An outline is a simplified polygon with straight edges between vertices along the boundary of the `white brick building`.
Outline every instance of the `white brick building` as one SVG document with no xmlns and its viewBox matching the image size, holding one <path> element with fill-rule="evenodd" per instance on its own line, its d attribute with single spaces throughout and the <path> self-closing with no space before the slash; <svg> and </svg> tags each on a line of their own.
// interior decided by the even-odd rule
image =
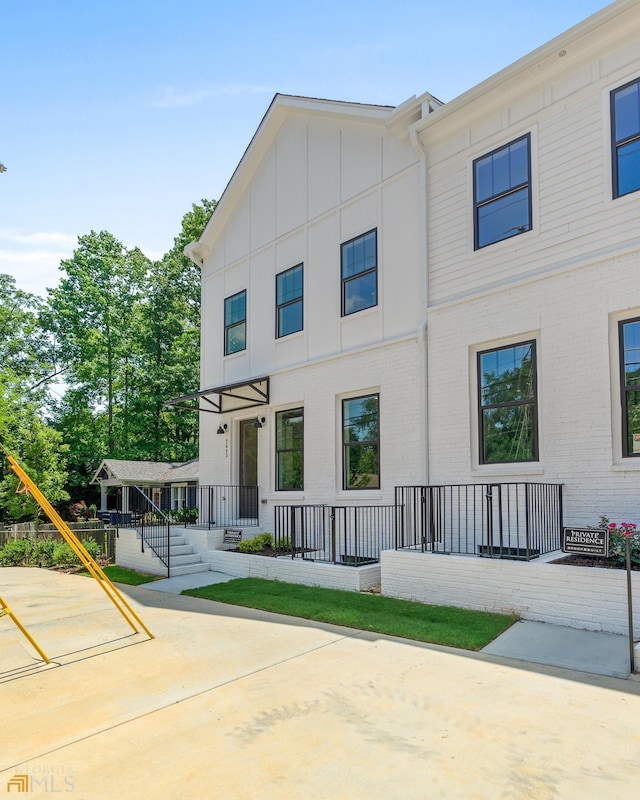
<svg viewBox="0 0 640 800">
<path fill-rule="evenodd" d="M 272 506 L 283 503 L 384 504 L 393 502 L 395 485 L 526 481 L 564 484 L 565 521 L 594 524 L 600 515 L 640 521 L 640 389 L 637 365 L 640 360 L 640 49 L 640 2 L 620 0 L 444 106 L 428 93 L 394 108 L 277 95 L 232 177 L 207 228 L 188 253 L 203 269 L 200 484 L 258 484 L 261 525 L 273 525 Z"/>
</svg>

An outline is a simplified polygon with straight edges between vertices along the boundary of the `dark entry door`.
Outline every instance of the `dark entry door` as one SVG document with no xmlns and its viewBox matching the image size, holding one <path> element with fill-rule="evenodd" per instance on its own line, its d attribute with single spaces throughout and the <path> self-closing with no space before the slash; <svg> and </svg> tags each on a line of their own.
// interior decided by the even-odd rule
<svg viewBox="0 0 640 800">
<path fill-rule="evenodd" d="M 242 420 L 240 425 L 239 472 L 239 516 L 244 519 L 258 517 L 257 501 L 258 469 L 258 430 L 254 426 L 254 420 Z"/>
</svg>

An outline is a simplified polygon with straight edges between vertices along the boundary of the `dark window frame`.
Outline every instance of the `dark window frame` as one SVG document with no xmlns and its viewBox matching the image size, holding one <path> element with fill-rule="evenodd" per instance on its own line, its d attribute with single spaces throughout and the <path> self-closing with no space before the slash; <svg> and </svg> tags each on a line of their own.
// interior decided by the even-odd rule
<svg viewBox="0 0 640 800">
<path fill-rule="evenodd" d="M 622 456 L 626 458 L 636 458 L 640 457 L 640 453 L 629 452 L 628 431 L 628 406 L 627 397 L 630 392 L 636 392 L 640 391 L 640 383 L 629 386 L 626 385 L 626 365 L 624 341 L 624 327 L 628 324 L 640 323 L 640 316 L 619 321 L 618 326 L 619 356 L 620 393 L 621 409 Z"/>
<path fill-rule="evenodd" d="M 476 365 L 477 374 L 476 379 L 476 387 L 478 402 L 478 440 L 479 444 L 478 463 L 482 465 L 529 463 L 539 461 L 538 422 L 537 354 L 537 343 L 535 339 L 531 339 L 498 346 L 477 352 Z M 482 356 L 492 353 L 519 347 L 527 346 L 531 344 L 532 362 L 532 383 L 531 398 L 504 402 L 483 404 L 482 391 Z M 485 461 L 484 434 L 484 411 L 489 409 L 505 408 L 527 406 L 532 407 L 531 424 L 531 447 L 532 457 L 497 461 Z"/>
<path fill-rule="evenodd" d="M 224 356 L 232 355 L 236 353 L 242 352 L 247 349 L 246 334 L 247 308 L 246 299 L 247 291 L 245 289 L 230 296 L 224 298 Z M 245 298 L 244 318 L 227 324 L 227 303 L 243 294 Z M 233 350 L 229 350 L 229 334 L 233 328 L 237 328 L 244 325 L 244 347 Z"/>
<path fill-rule="evenodd" d="M 276 432 L 275 441 L 276 470 L 275 483 L 275 491 L 304 491 L 304 406 L 300 407 L 280 410 L 275 413 L 275 428 Z M 287 448 L 279 447 L 278 432 L 279 428 L 278 423 L 278 419 L 280 415 L 293 413 L 299 414 L 302 418 L 302 431 L 301 446 L 298 448 Z M 284 487 L 280 487 L 280 456 L 284 453 L 301 452 L 301 486 L 297 487 L 288 486 Z"/>
<path fill-rule="evenodd" d="M 473 203 L 474 225 L 474 250 L 479 250 L 529 231 L 533 229 L 531 150 L 531 136 L 529 132 L 486 153 L 473 160 Z M 527 141 L 527 178 L 526 182 L 512 186 L 507 190 L 496 194 L 479 202 L 477 200 L 477 168 L 480 162 L 520 142 Z M 480 245 L 480 229 L 479 210 L 520 191 L 525 188 L 528 190 L 528 217 L 527 226 L 520 226 L 508 235 Z"/>
<path fill-rule="evenodd" d="M 275 338 L 277 339 L 285 337 L 304 330 L 304 306 L 303 302 L 304 294 L 304 284 L 302 283 L 300 292 L 300 296 L 282 303 L 278 303 L 278 280 L 287 274 L 296 270 L 301 269 L 302 273 L 302 281 L 304 281 L 304 263 L 302 262 L 277 274 L 276 275 L 276 307 L 275 330 Z M 299 303 L 301 308 L 301 327 L 295 330 L 289 331 L 285 333 L 281 333 L 280 328 L 280 310 L 293 305 Z"/>
<path fill-rule="evenodd" d="M 612 169 L 612 187 L 613 199 L 625 196 L 640 190 L 640 186 L 634 189 L 621 193 L 619 190 L 619 161 L 618 154 L 620 149 L 632 143 L 640 140 L 640 126 L 636 133 L 618 140 L 616 137 L 616 118 L 615 99 L 617 94 L 636 84 L 640 85 L 640 78 L 636 78 L 618 87 L 610 92 L 610 119 L 611 141 Z"/>
<path fill-rule="evenodd" d="M 341 408 L 342 450 L 342 485 L 343 491 L 379 491 L 381 486 L 380 436 L 380 392 L 360 396 L 344 398 L 342 399 Z M 377 401 L 377 436 L 375 439 L 353 442 L 345 442 L 345 407 L 347 403 L 357 400 L 365 400 L 375 397 Z M 347 467 L 349 459 L 347 457 L 348 448 L 358 446 L 375 446 L 377 450 L 378 463 L 377 486 L 359 487 L 348 486 L 348 480 Z"/>
<path fill-rule="evenodd" d="M 378 266 L 379 262 L 378 253 L 378 241 L 377 228 L 373 228 L 340 244 L 341 288 L 341 317 L 345 317 L 378 306 Z M 372 232 L 375 236 L 375 249 L 376 255 L 374 267 L 347 277 L 344 276 L 344 256 L 345 248 L 349 245 L 372 234 Z M 361 278 L 372 273 L 375 275 L 375 302 L 369 305 L 346 312 L 346 292 L 348 284 L 352 283 Z"/>
</svg>

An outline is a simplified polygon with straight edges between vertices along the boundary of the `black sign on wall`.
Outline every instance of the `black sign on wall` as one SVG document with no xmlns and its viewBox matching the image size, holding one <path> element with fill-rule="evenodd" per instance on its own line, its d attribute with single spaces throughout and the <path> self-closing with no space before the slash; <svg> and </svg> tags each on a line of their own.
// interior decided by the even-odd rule
<svg viewBox="0 0 640 800">
<path fill-rule="evenodd" d="M 562 552 L 602 557 L 608 557 L 608 531 L 598 528 L 584 528 L 564 527 L 562 534 Z"/>
</svg>

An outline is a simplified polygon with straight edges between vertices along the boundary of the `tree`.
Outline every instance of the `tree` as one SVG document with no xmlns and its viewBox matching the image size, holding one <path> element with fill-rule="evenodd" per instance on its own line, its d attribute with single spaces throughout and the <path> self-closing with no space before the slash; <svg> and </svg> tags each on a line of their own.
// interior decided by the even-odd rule
<svg viewBox="0 0 640 800">
<path fill-rule="evenodd" d="M 39 322 L 41 300 L 16 288 L 14 279 L 7 275 L 0 275 L 0 440 L 4 449 L 17 459 L 53 504 L 69 499 L 64 487 L 67 476 L 64 453 L 60 435 L 46 424 L 42 408 L 47 399 L 46 380 L 54 371 L 51 342 Z M 32 517 L 40 510 L 29 494 L 15 494 L 18 481 L 3 453 L 0 468 L 0 520 L 19 520 Z"/>
</svg>

